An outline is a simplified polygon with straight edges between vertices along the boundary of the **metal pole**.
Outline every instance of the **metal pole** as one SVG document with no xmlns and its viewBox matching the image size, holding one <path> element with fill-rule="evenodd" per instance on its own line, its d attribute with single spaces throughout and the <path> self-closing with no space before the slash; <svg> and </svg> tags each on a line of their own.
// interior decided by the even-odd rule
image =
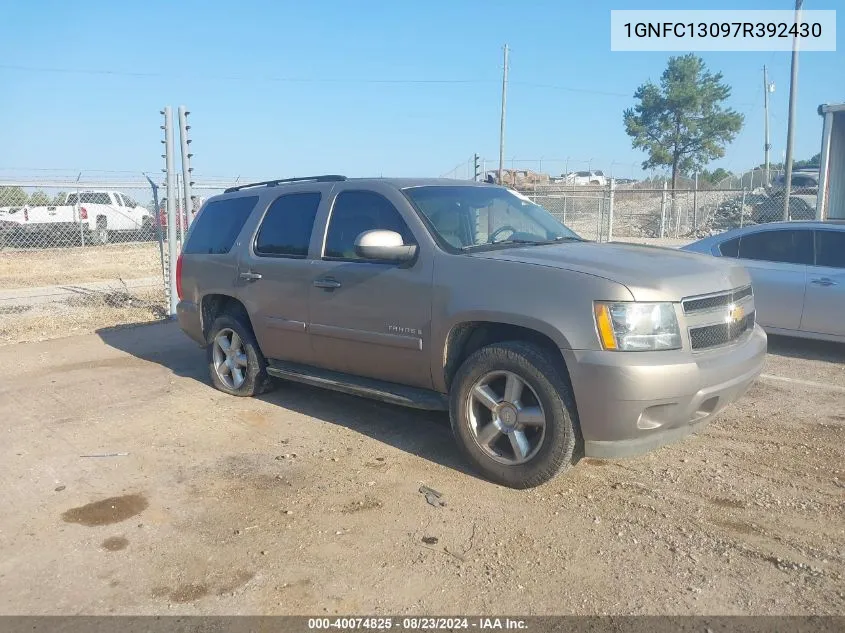
<svg viewBox="0 0 845 633">
<path fill-rule="evenodd" d="M 764 115 L 765 119 L 764 126 L 764 132 L 765 136 L 764 145 L 764 186 L 768 186 L 770 182 L 770 150 L 771 148 L 769 132 L 769 90 L 770 90 L 767 73 L 767 68 L 764 64 L 763 70 L 764 90 Z"/>
<path fill-rule="evenodd" d="M 189 145 L 191 142 L 188 136 L 188 131 L 191 127 L 187 125 L 187 116 L 189 113 L 184 106 L 179 106 L 178 112 L 180 131 L 181 158 L 182 174 L 182 185 L 184 193 L 184 205 L 186 217 L 186 224 L 190 224 L 192 217 L 192 174 L 193 169 L 190 163 L 193 155 L 189 152 Z"/>
<path fill-rule="evenodd" d="M 166 174 L 167 222 L 169 288 L 169 312 L 171 317 L 176 316 L 176 307 L 178 300 L 176 289 L 176 264 L 178 256 L 177 245 L 178 232 L 175 195 L 177 195 L 175 181 L 174 156 L 174 136 L 171 105 L 164 108 L 165 126 L 165 152 Z"/>
<path fill-rule="evenodd" d="M 823 126 L 822 141 L 820 155 L 819 178 L 819 185 L 817 193 L 816 212 L 816 219 L 821 220 L 827 218 L 827 209 L 828 199 L 827 192 L 829 180 L 829 170 L 831 146 L 834 112 L 828 110 L 823 106 L 819 106 L 818 113 L 823 116 Z"/>
<path fill-rule="evenodd" d="M 601 243 L 602 229 L 602 223 L 604 215 L 604 205 L 605 199 L 603 197 L 598 199 L 597 210 L 597 219 L 596 232 L 597 236 L 596 241 Z"/>
<path fill-rule="evenodd" d="M 504 161 L 505 137 L 506 106 L 507 100 L 508 64 L 509 50 L 507 44 L 504 45 L 504 61 L 501 108 L 500 135 L 499 160 L 499 169 L 498 178 L 499 184 L 502 184 L 503 177 Z"/>
<path fill-rule="evenodd" d="M 694 177 L 693 207 L 693 224 L 692 228 L 694 231 L 697 227 L 697 203 L 698 183 L 699 185 L 698 176 L 698 171 L 696 171 Z"/>
<path fill-rule="evenodd" d="M 77 185 L 76 190 L 77 199 L 76 197 L 76 212 L 79 223 L 80 230 L 80 234 L 81 246 L 84 247 L 85 245 L 85 233 L 84 226 L 80 210 L 81 206 L 79 185 L 79 181 L 81 177 L 81 172 L 80 172 L 76 181 Z"/>
<path fill-rule="evenodd" d="M 181 248 L 184 238 L 184 216 L 185 210 L 184 201 L 182 200 L 181 177 L 177 171 L 175 175 L 176 181 L 176 206 L 178 221 L 178 242 Z"/>
<path fill-rule="evenodd" d="M 795 113 L 797 97 L 798 63 L 798 56 L 799 40 L 797 34 L 793 39 L 793 44 L 791 66 L 791 74 L 789 98 L 788 123 L 785 164 L 783 220 L 789 220 L 790 215 L 789 210 L 792 173 L 793 151 L 795 120 Z M 800 17 L 803 0 L 796 0 L 795 7 L 795 20 L 796 26 L 800 21 Z"/>
<path fill-rule="evenodd" d="M 611 177 L 610 182 L 609 196 L 608 217 L 608 222 L 607 241 L 610 242 L 613 240 L 613 232 L 614 210 L 614 199 L 615 181 Z"/>
<path fill-rule="evenodd" d="M 153 196 L 154 209 L 157 219 L 155 223 L 160 254 L 160 259 L 163 278 L 166 282 L 167 273 L 165 264 L 164 253 L 163 239 L 160 220 L 159 217 L 160 211 L 158 193 L 158 187 L 148 175 L 144 174 L 151 187 Z"/>
<path fill-rule="evenodd" d="M 740 212 L 740 228 L 744 227 L 744 209 L 746 202 L 746 191 L 743 187 L 742 192 L 742 200 Z"/>
<path fill-rule="evenodd" d="M 664 238 L 665 234 L 666 216 L 666 206 L 667 186 L 667 182 L 664 181 L 663 185 L 663 189 L 661 201 L 661 211 L 660 234 L 660 239 Z"/>
</svg>

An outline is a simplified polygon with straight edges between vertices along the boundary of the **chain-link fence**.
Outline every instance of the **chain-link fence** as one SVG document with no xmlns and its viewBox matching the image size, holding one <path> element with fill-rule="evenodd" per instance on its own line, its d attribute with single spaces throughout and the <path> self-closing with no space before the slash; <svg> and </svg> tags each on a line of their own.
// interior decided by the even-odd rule
<svg viewBox="0 0 845 633">
<path fill-rule="evenodd" d="M 614 184 L 613 186 L 550 187 L 534 186 L 523 188 L 523 192 L 584 238 L 597 241 L 628 241 L 670 246 L 677 246 L 711 234 L 747 225 L 783 220 L 784 196 L 776 190 L 712 189 L 693 189 L 675 190 Z M 789 220 L 808 220 L 816 217 L 816 197 L 809 192 L 790 195 Z"/>
<path fill-rule="evenodd" d="M 49 338 L 125 324 L 153 321 L 168 317 L 168 259 L 166 202 L 162 186 L 160 199 L 158 188 L 141 175 L 134 178 L 83 180 L 52 178 L 0 180 L 0 344 Z M 181 218 L 177 235 L 180 243 L 192 215 L 204 198 L 219 192 L 230 182 L 194 184 L 194 199 L 187 205 L 177 199 L 178 214 Z"/>
<path fill-rule="evenodd" d="M 169 248 L 164 187 L 139 176 L 116 179 L 49 178 L 11 179 L 0 177 L 0 344 L 88 332 L 105 327 L 163 319 L 169 317 Z M 710 234 L 745 225 L 780 220 L 783 215 L 783 199 L 776 189 L 690 189 L 646 188 L 643 183 L 603 185 L 543 185 L 536 183 L 516 186 L 584 238 L 597 241 L 622 241 L 678 246 Z M 187 205 L 177 197 L 177 250 L 194 213 L 203 200 L 238 182 L 238 178 L 193 183 L 194 199 Z M 815 194 L 801 192 L 790 197 L 790 219 L 815 218 Z"/>
</svg>

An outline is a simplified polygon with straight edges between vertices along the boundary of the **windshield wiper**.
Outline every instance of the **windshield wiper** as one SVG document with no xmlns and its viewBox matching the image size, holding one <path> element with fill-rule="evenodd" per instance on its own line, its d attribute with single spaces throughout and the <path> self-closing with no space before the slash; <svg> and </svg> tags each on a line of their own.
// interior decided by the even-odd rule
<svg viewBox="0 0 845 633">
<path fill-rule="evenodd" d="M 462 251 L 469 251 L 492 247 L 500 245 L 547 245 L 564 242 L 573 241 L 584 241 L 582 238 L 570 236 L 560 236 L 555 238 L 546 240 L 535 240 L 520 238 L 510 238 L 494 242 L 490 242 L 478 244 L 472 244 L 461 248 Z"/>
</svg>

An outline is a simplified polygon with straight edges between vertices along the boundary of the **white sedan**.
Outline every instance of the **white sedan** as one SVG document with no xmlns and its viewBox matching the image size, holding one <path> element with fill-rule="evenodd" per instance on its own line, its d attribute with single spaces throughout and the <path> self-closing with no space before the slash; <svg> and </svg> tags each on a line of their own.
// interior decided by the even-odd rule
<svg viewBox="0 0 845 633">
<path fill-rule="evenodd" d="M 845 342 L 845 220 L 833 221 L 779 222 L 747 226 L 711 236 L 685 246 L 681 250 L 721 257 L 739 258 L 751 275 L 756 308 L 756 320 L 768 333 L 808 338 Z"/>
</svg>

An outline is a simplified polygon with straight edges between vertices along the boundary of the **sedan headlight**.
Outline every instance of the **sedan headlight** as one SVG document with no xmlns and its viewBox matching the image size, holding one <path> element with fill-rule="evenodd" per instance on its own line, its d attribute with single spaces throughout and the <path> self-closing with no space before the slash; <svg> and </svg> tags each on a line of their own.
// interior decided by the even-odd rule
<svg viewBox="0 0 845 633">
<path fill-rule="evenodd" d="M 605 350 L 626 351 L 647 351 L 681 349 L 680 331 L 673 303 L 603 302 L 594 302 L 594 312 L 597 329 L 602 346 Z"/>
</svg>

